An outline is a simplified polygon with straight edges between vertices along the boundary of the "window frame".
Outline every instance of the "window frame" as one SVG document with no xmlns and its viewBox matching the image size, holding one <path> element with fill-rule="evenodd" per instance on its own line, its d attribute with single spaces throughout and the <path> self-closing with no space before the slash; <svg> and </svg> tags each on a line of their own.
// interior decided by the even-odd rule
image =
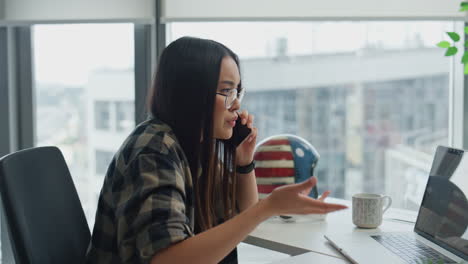
<svg viewBox="0 0 468 264">
<path fill-rule="evenodd" d="M 175 21 L 163 16 L 163 0 L 155 0 L 154 18 L 146 19 L 90 19 L 86 20 L 20 21 L 10 21 L 0 20 L 0 120 L 5 120 L 0 129 L 0 157 L 9 153 L 34 146 L 34 131 L 33 78 L 31 40 L 31 26 L 40 23 L 62 24 L 67 23 L 112 23 L 129 22 L 135 24 L 135 52 L 135 119 L 136 125 L 148 116 L 144 108 L 146 93 L 152 79 L 152 74 L 156 67 L 157 59 L 166 45 L 166 39 L 169 33 L 166 22 Z M 451 58 L 449 117 L 449 145 L 461 148 L 468 149 L 468 79 L 463 73 L 463 67 L 459 62 L 461 58 L 461 53 Z M 13 255 L 7 232 L 1 232 L 1 246 L 2 262 L 7 263 L 14 263 Z M 266 18 L 249 17 L 247 21 L 290 21 L 294 18 Z M 197 19 L 181 20 L 186 21 L 238 21 L 242 19 L 221 17 L 215 20 Z M 434 17 L 420 16 L 397 17 L 398 20 L 414 20 L 435 19 Z M 442 15 L 436 19 L 460 21 L 464 20 L 463 16 Z M 306 18 L 297 17 L 293 19 L 302 21 L 315 20 L 333 20 L 333 17 L 310 17 Z M 5 223 L 2 209 L 0 213 L 1 230 L 5 230 Z M 389 19 L 380 17 L 366 17 L 365 19 L 376 21 Z M 457 31 L 464 32 L 461 26 Z M 464 33 L 465 41 L 467 41 L 467 37 Z"/>
<path fill-rule="evenodd" d="M 34 147 L 35 143 L 35 108 L 33 68 L 32 27 L 37 24 L 44 24 L 40 21 L 32 22 L 0 22 L 0 96 L 0 119 L 5 121 L 0 130 L 0 157 L 19 150 Z M 135 81 L 135 123 L 141 122 L 146 118 L 145 99 L 148 87 L 151 81 L 151 73 L 156 62 L 153 55 L 155 50 L 155 21 L 140 20 L 118 21 L 74 21 L 81 23 L 102 23 L 106 24 L 128 22 L 134 24 L 134 47 L 135 65 L 134 69 Z M 6 230 L 6 224 L 2 207 L 0 207 L 1 237 L 1 263 L 15 263 L 8 232 L 1 232 L 1 230 Z M 46 24 L 61 24 L 67 23 L 71 21 L 47 21 Z"/>
</svg>

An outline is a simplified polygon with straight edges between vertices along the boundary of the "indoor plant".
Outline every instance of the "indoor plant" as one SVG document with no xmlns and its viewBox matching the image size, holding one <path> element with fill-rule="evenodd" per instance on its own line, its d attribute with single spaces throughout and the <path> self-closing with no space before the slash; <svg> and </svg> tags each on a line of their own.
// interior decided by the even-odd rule
<svg viewBox="0 0 468 264">
<path fill-rule="evenodd" d="M 461 61 L 462 64 L 464 64 L 464 74 L 468 74 L 468 52 L 467 54 L 466 49 L 468 46 L 468 42 L 466 42 L 463 46 L 463 41 L 460 42 L 461 38 L 459 34 L 455 32 L 447 32 L 447 35 L 450 37 L 451 41 L 442 41 L 437 44 L 438 47 L 445 48 L 446 50 L 445 56 L 452 56 L 456 54 L 458 52 L 459 48 L 457 47 L 458 43 L 462 43 L 461 49 L 464 51 Z M 463 12 L 468 11 L 468 2 L 461 2 L 459 11 Z M 468 26 L 464 26 L 464 33 L 468 35 Z"/>
</svg>

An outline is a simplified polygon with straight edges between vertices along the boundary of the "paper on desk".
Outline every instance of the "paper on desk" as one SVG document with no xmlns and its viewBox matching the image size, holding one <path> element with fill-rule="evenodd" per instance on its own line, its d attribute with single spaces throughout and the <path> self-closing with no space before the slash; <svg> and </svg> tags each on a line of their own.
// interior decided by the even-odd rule
<svg viewBox="0 0 468 264">
<path fill-rule="evenodd" d="M 385 218 L 383 219 L 395 219 L 404 221 L 411 222 L 415 223 L 417 218 L 417 212 L 415 211 L 402 210 L 396 209 L 392 209 L 385 213 L 383 217 Z"/>
<path fill-rule="evenodd" d="M 312 264 L 310 263 L 317 264 L 341 264 L 350 263 L 345 260 L 340 258 L 333 257 L 313 252 L 308 252 L 310 253 L 307 253 L 292 257 L 285 259 L 280 260 L 269 263 L 270 264 Z"/>
<path fill-rule="evenodd" d="M 307 222 L 322 222 L 326 220 L 326 214 L 317 214 L 301 215 L 297 215 L 291 214 L 284 217 L 279 216 L 275 216 L 271 217 L 268 221 L 276 222 L 279 221 L 288 223 L 292 222 L 296 223 Z M 288 217 L 289 219 L 285 218 Z"/>
<path fill-rule="evenodd" d="M 256 246 L 245 243 L 241 243 L 237 246 L 238 254 L 238 259 L 239 263 L 244 264 L 265 264 L 274 261 L 284 260 L 290 257 L 290 255 L 275 251 Z"/>
</svg>

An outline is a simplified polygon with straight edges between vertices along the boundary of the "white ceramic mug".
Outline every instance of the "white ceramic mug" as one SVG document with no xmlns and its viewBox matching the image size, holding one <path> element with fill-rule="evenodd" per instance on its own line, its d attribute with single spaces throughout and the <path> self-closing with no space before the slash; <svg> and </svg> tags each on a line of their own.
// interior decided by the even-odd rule
<svg viewBox="0 0 468 264">
<path fill-rule="evenodd" d="M 382 224 L 382 216 L 385 211 L 390 207 L 392 203 L 392 199 L 388 196 L 377 194 L 363 193 L 353 195 L 352 200 L 352 213 L 353 223 L 357 226 L 363 228 L 375 228 Z"/>
</svg>

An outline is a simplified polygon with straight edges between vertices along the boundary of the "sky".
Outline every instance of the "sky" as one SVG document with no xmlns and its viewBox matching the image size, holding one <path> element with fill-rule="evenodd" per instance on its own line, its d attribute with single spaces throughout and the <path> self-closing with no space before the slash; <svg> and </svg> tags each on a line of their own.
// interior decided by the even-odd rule
<svg viewBox="0 0 468 264">
<path fill-rule="evenodd" d="M 288 55 L 293 55 L 346 52 L 356 51 L 370 45 L 388 49 L 408 48 L 424 46 L 433 48 L 439 41 L 447 39 L 445 32 L 451 30 L 453 23 L 447 22 L 410 22 L 395 21 L 391 22 L 212 22 L 172 23 L 167 25 L 167 41 L 169 42 L 186 35 L 212 39 L 219 41 L 231 48 L 243 59 L 258 57 L 270 57 L 274 55 L 279 38 L 287 39 Z M 82 86 L 86 84 L 89 74 L 99 68 L 122 69 L 134 68 L 134 57 L 133 24 L 69 24 L 67 25 L 36 25 L 33 29 L 34 70 L 36 82 L 59 84 L 70 86 Z"/>
<path fill-rule="evenodd" d="M 357 50 L 369 44 L 381 44 L 386 48 L 396 48 L 407 47 L 418 44 L 413 41 L 418 33 L 425 45 L 434 47 L 444 36 L 444 31 L 449 30 L 453 23 L 441 22 L 405 22 L 395 21 L 393 22 L 258 22 L 254 23 L 250 22 L 198 23 L 175 23 L 169 27 L 169 39 L 174 40 L 183 35 L 190 35 L 218 40 L 231 48 L 242 57 L 255 57 L 270 56 L 274 49 L 273 46 L 276 39 L 283 37 L 288 38 L 288 47 L 290 54 L 295 55 L 318 53 L 332 53 Z"/>
<path fill-rule="evenodd" d="M 71 25 L 40 25 L 34 26 L 33 32 L 34 71 L 36 81 L 42 83 L 51 83 L 78 86 L 86 84 L 90 72 L 94 70 L 102 68 L 123 69 L 133 68 L 134 62 L 133 24 L 73 24 Z"/>
</svg>

